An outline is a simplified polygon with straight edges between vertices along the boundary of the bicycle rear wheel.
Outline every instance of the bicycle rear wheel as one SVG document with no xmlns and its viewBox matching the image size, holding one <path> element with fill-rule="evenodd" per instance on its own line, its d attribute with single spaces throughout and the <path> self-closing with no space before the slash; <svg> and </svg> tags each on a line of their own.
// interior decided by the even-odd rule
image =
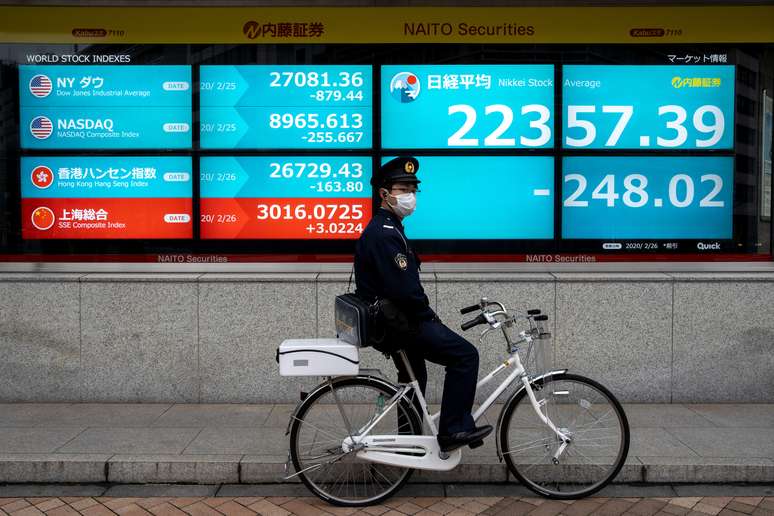
<svg viewBox="0 0 774 516">
<path fill-rule="evenodd" d="M 413 469 L 374 463 L 360 459 L 356 456 L 356 452 L 344 452 L 341 445 L 348 436 L 347 427 L 329 385 L 323 385 L 309 395 L 299 408 L 291 424 L 290 439 L 290 449 L 292 462 L 302 481 L 315 495 L 329 503 L 342 506 L 365 506 L 379 503 L 397 492 L 412 474 Z M 374 377 L 333 378 L 333 389 L 354 432 L 363 427 L 385 407 L 385 403 L 397 392 L 396 387 L 388 382 Z M 373 428 L 370 435 L 422 435 L 421 419 L 412 405 L 406 401 L 402 401 Z"/>
<path fill-rule="evenodd" d="M 603 488 L 618 474 L 627 457 L 630 438 L 627 418 L 619 402 L 604 386 L 590 379 L 578 375 L 563 373 L 532 382 L 532 388 L 544 414 L 563 432 L 572 439 L 563 452 L 555 461 L 553 457 L 563 442 L 536 414 L 525 389 L 518 391 L 506 405 L 500 436 L 501 449 L 510 470 L 526 487 L 543 496 L 558 499 L 572 499 L 587 496 Z"/>
</svg>

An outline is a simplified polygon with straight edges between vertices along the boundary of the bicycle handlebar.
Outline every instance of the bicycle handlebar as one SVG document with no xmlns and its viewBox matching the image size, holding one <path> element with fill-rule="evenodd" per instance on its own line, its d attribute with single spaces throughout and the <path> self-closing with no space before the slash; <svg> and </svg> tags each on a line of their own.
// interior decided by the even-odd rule
<svg viewBox="0 0 774 516">
<path fill-rule="evenodd" d="M 461 314 L 466 314 L 473 311 L 478 310 L 480 309 L 480 305 L 470 305 L 472 306 L 465 307 L 459 310 Z"/>
<path fill-rule="evenodd" d="M 465 331 L 471 328 L 480 324 L 488 322 L 482 313 L 475 318 L 469 321 L 465 322 L 461 324 L 461 330 Z"/>
</svg>

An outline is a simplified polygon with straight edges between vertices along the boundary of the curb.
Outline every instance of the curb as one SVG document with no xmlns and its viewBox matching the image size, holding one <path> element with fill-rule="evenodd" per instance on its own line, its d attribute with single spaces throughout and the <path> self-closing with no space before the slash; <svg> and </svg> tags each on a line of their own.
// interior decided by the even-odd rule
<svg viewBox="0 0 774 516">
<path fill-rule="evenodd" d="M 253 455 L 111 455 L 89 454 L 5 454 L 0 459 L 0 483 L 78 483 L 173 484 L 177 483 L 200 484 L 294 484 L 299 482 L 298 477 L 284 482 L 286 457 Z M 654 484 L 677 483 L 722 483 L 745 482 L 767 483 L 774 482 L 774 461 L 767 458 L 719 458 L 715 459 L 630 457 L 615 480 L 616 483 L 639 483 Z M 447 472 L 417 471 L 410 480 L 415 483 L 441 483 L 458 482 L 488 484 L 515 480 L 503 462 L 461 463 L 455 470 Z"/>
</svg>

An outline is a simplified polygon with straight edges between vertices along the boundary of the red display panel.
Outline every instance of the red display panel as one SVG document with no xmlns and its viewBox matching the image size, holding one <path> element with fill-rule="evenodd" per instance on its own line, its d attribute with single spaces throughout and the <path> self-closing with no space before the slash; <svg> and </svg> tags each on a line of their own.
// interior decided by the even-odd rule
<svg viewBox="0 0 774 516">
<path fill-rule="evenodd" d="M 357 198 L 340 198 L 336 199 L 312 198 L 201 198 L 200 226 L 202 239 L 357 239 L 360 235 L 371 217 L 371 199 Z"/>
<path fill-rule="evenodd" d="M 22 200 L 22 235 L 24 239 L 138 239 L 142 238 L 163 239 L 192 239 L 192 202 L 190 198 L 126 198 L 120 199 L 96 198 L 66 199 L 27 198 Z"/>
</svg>

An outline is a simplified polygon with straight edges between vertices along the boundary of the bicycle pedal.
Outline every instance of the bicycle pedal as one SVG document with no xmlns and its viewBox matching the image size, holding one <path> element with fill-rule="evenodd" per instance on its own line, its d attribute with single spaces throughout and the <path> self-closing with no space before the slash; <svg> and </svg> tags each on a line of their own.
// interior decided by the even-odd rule
<svg viewBox="0 0 774 516">
<path fill-rule="evenodd" d="M 479 440 L 471 443 L 468 445 L 470 449 L 474 449 L 483 446 L 484 442 L 483 440 Z"/>
</svg>

